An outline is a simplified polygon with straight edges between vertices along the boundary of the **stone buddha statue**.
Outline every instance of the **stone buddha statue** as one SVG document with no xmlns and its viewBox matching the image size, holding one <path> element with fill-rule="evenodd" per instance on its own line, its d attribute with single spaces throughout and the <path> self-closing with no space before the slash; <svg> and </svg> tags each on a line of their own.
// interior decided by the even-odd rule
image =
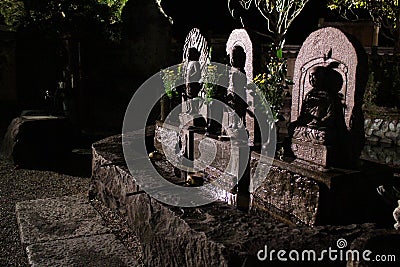
<svg viewBox="0 0 400 267">
<path fill-rule="evenodd" d="M 184 96 L 184 100 L 192 100 L 187 102 L 188 108 L 187 106 L 187 111 L 189 114 L 194 113 L 194 114 L 198 113 L 198 103 L 192 99 L 197 97 L 203 86 L 201 78 L 201 66 L 199 61 L 200 57 L 200 53 L 195 47 L 190 47 L 188 53 L 188 62 L 186 67 L 185 80 L 186 90 Z"/>
<path fill-rule="evenodd" d="M 246 54 L 244 50 L 241 46 L 236 46 L 232 48 L 232 53 L 230 59 L 231 68 L 229 82 L 229 86 L 227 92 L 227 103 L 233 110 L 237 116 L 231 115 L 229 125 L 228 127 L 233 129 L 242 128 L 245 126 L 245 117 L 247 108 L 246 93 L 246 89 L 247 81 L 244 69 L 245 65 L 246 58 Z"/>
<path fill-rule="evenodd" d="M 346 130 L 346 126 L 343 113 L 344 105 L 342 102 L 343 96 L 339 92 L 342 86 L 343 82 L 341 75 L 335 70 L 328 66 L 318 66 L 311 69 L 309 76 L 309 81 L 312 88 L 306 95 L 303 100 L 300 114 L 296 121 L 292 122 L 289 128 L 289 133 L 291 137 L 298 140 L 327 145 L 334 143 L 336 138 Z"/>
</svg>

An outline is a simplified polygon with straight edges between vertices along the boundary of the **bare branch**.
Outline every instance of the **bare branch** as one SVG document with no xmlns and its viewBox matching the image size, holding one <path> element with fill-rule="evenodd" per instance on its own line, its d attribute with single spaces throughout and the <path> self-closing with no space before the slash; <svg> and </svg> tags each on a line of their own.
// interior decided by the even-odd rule
<svg viewBox="0 0 400 267">
<path fill-rule="evenodd" d="M 173 20 L 172 17 L 171 17 L 165 13 L 165 12 L 161 4 L 162 0 L 155 0 L 158 8 L 162 15 L 166 17 L 171 25 L 173 24 Z"/>
<path fill-rule="evenodd" d="M 292 23 L 299 14 L 300 14 L 304 7 L 310 0 L 254 0 L 255 5 L 257 9 L 261 15 L 266 21 L 266 31 L 268 32 L 267 36 L 271 36 L 276 45 L 281 48 L 284 43 L 284 39 L 287 32 Z M 248 10 L 251 4 L 252 0 L 228 0 L 228 6 L 233 1 L 237 1 L 244 9 Z M 233 15 L 232 11 L 230 10 L 232 15 Z"/>
</svg>

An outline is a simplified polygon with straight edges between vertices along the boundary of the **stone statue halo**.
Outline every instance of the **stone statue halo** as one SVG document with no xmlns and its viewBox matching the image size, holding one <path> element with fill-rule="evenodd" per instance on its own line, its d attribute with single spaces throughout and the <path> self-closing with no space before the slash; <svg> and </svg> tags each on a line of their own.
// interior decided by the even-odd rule
<svg viewBox="0 0 400 267">
<path fill-rule="evenodd" d="M 231 58 L 233 48 L 236 46 L 241 46 L 246 54 L 246 59 L 245 68 L 244 68 L 246 75 L 248 84 L 249 83 L 251 83 L 253 79 L 253 48 L 252 43 L 250 37 L 245 29 L 236 29 L 231 32 L 226 45 L 226 51 L 227 55 Z"/>
<path fill-rule="evenodd" d="M 209 57 L 208 46 L 206 38 L 203 36 L 198 28 L 193 28 L 188 34 L 186 37 L 183 50 L 183 57 L 182 61 L 183 63 L 187 63 L 188 62 L 189 52 L 190 48 L 195 48 L 199 51 L 200 55 L 198 62 L 199 61 L 202 67 L 202 71 L 203 75 L 205 70 L 206 71 L 205 65 L 207 64 L 208 58 Z"/>
</svg>

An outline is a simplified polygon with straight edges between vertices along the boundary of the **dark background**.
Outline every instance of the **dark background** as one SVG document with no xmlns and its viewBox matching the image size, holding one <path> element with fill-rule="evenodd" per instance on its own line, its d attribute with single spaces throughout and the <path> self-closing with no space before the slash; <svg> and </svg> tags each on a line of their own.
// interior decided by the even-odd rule
<svg viewBox="0 0 400 267">
<path fill-rule="evenodd" d="M 233 29 L 242 27 L 239 21 L 232 18 L 228 8 L 228 0 L 163 0 L 162 5 L 166 13 L 173 18 L 174 24 L 170 25 L 165 17 L 159 14 L 153 0 L 129 0 L 123 11 L 122 39 L 120 43 L 110 43 L 98 36 L 93 32 L 74 37 L 75 46 L 80 41 L 81 69 L 74 71 L 81 76 L 74 93 L 76 121 L 79 128 L 88 131 L 120 132 L 125 109 L 136 89 L 149 77 L 163 68 L 181 62 L 183 43 L 187 34 L 192 28 L 197 27 L 208 39 L 218 37 L 221 41 L 220 46 L 213 53 L 213 57 L 219 53 L 222 59 L 212 58 L 224 64 L 224 43 Z M 0 98 L 1 124 L 5 128 L 12 118 L 18 116 L 22 110 L 35 110 L 45 108 L 50 104 L 43 99 L 46 91 L 55 89 L 60 78 L 60 64 L 59 51 L 60 41 L 44 32 L 36 32 L 29 29 L 15 33 L 15 53 L 16 99 L 4 101 Z M 338 19 L 333 13 L 327 10 L 325 0 L 310 0 L 302 12 L 295 20 L 288 32 L 286 44 L 301 44 L 311 32 L 318 28 L 318 21 L 321 17 Z M 251 10 L 242 13 L 248 28 L 266 33 L 266 22 L 252 3 Z M 269 39 L 263 39 L 262 43 L 268 43 Z M 76 50 L 72 56 L 76 59 Z"/>
<path fill-rule="evenodd" d="M 174 0 L 163 0 L 162 5 L 166 13 L 174 19 L 173 32 L 173 36 L 180 40 L 184 40 L 186 35 L 193 27 L 197 27 L 205 32 L 212 31 L 215 33 L 228 34 L 234 29 L 242 27 L 239 21 L 232 18 L 228 8 L 228 4 L 226 0 L 212 0 L 196 1 Z M 301 44 L 310 33 L 317 28 L 319 18 L 324 17 L 327 19 L 341 19 L 332 12 L 327 9 L 325 0 L 310 0 L 307 4 L 302 12 L 295 20 L 287 35 L 287 44 Z M 250 27 L 262 32 L 266 33 L 266 21 L 259 13 L 253 2 L 249 11 L 244 12 L 243 16 L 248 23 Z"/>
</svg>

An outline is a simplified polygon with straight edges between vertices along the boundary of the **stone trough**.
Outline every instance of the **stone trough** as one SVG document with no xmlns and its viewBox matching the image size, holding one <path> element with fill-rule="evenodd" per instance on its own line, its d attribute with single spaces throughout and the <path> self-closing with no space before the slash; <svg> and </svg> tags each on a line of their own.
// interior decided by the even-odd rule
<svg viewBox="0 0 400 267">
<path fill-rule="evenodd" d="M 390 167 L 367 161 L 360 161 L 361 167 L 357 170 L 335 169 L 323 171 L 312 169 L 298 162 L 287 162 L 275 159 L 268 173 L 260 187 L 256 189 L 252 195 L 250 206 L 250 211 L 261 215 L 272 212 L 274 216 L 278 216 L 295 224 L 316 225 L 332 225 L 371 222 L 382 224 L 392 221 L 391 210 L 375 191 L 379 185 L 393 183 L 393 172 Z M 209 165 L 205 170 L 207 174 L 211 174 L 215 177 L 222 176 L 230 160 L 231 154 L 230 142 L 212 139 L 212 143 L 217 145 L 216 160 Z M 175 132 L 158 124 L 156 128 L 155 147 L 160 151 L 168 145 L 165 141 L 165 136 L 170 136 Z M 250 161 L 250 171 L 253 175 L 259 162 L 260 155 L 253 150 Z M 235 203 L 236 196 L 223 191 L 219 199 Z M 211 138 L 195 133 L 194 138 L 194 148 L 198 147 L 202 140 Z M 199 158 L 199 151 L 195 149 L 195 158 Z"/>
<path fill-rule="evenodd" d="M 120 213 L 127 221 L 129 225 L 137 234 L 142 244 L 145 264 L 149 266 L 260 266 L 265 265 L 265 261 L 257 260 L 257 253 L 267 245 L 270 249 L 314 249 L 318 251 L 336 246 L 336 241 L 340 238 L 345 238 L 350 245 L 356 239 L 360 248 L 371 241 L 370 235 L 380 227 L 376 224 L 353 224 L 345 226 L 321 226 L 311 227 L 284 223 L 264 210 L 257 208 L 263 214 L 241 212 L 234 206 L 222 201 L 216 201 L 210 204 L 195 208 L 182 208 L 171 206 L 161 203 L 142 191 L 135 178 L 130 173 L 124 161 L 120 134 L 102 140 L 93 144 L 92 186 L 90 192 L 90 197 L 99 199 L 113 210 Z M 394 230 L 383 230 L 380 235 L 390 235 L 394 243 L 400 237 Z M 173 170 L 165 169 L 164 174 L 168 177 L 173 177 Z M 272 261 L 275 266 L 279 266 L 280 262 L 275 257 Z M 327 259 L 323 262 L 332 266 L 338 266 Z"/>
</svg>

